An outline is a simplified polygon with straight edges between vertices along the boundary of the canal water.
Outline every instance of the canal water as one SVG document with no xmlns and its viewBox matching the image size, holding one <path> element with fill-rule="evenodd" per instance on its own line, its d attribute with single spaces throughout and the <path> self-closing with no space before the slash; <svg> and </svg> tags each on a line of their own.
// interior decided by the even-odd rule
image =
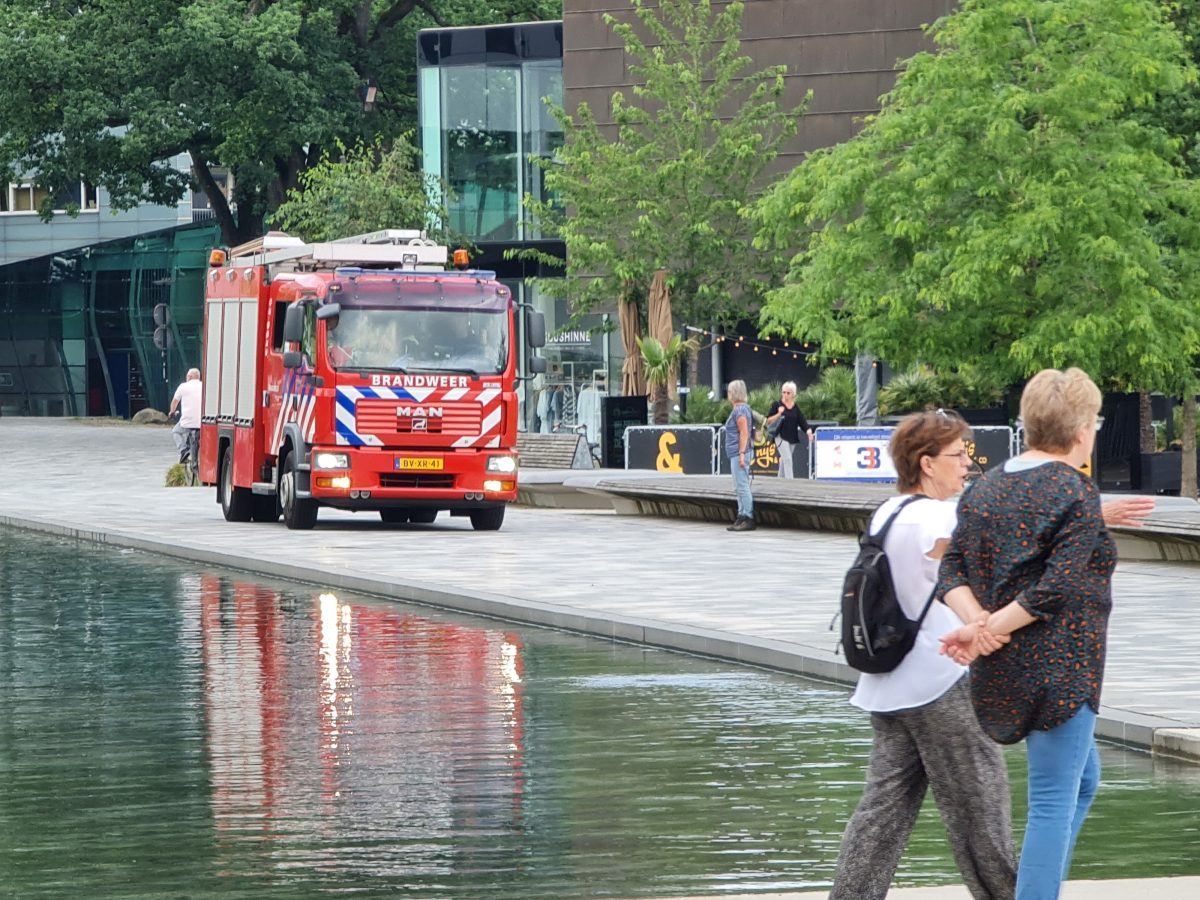
<svg viewBox="0 0 1200 900">
<path fill-rule="evenodd" d="M 840 688 L 704 660 L 439 612 L 194 566 L 146 554 L 0 529 L 0 895 L 16 897 L 309 897 L 327 894 L 400 895 L 417 898 L 623 898 L 821 888 L 830 881 L 842 828 L 860 792 L 870 730 Z M 1108 747 L 1103 788 L 1079 845 L 1075 878 L 1200 874 L 1200 769 Z M 924 811 L 897 880 L 909 885 L 958 881 L 932 803 Z M 1023 822 L 1023 756 L 1011 752 L 1016 819 Z"/>
</svg>

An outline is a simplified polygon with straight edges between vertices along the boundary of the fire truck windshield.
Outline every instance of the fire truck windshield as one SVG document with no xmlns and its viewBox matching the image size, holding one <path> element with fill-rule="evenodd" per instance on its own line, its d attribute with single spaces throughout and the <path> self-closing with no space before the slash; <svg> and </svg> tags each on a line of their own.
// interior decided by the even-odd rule
<svg viewBox="0 0 1200 900">
<path fill-rule="evenodd" d="M 505 372 L 509 360 L 508 317 L 504 308 L 437 309 L 357 307 L 342 302 L 339 316 L 326 322 L 326 345 L 330 366 L 340 370 L 431 371 L 453 371 L 493 375 Z"/>
</svg>

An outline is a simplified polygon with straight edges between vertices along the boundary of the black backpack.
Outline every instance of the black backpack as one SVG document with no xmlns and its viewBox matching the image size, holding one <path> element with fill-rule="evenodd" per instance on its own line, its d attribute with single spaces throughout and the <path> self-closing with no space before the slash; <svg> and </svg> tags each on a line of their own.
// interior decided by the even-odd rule
<svg viewBox="0 0 1200 900">
<path fill-rule="evenodd" d="M 911 649 L 935 595 L 932 591 L 917 621 L 909 619 L 898 602 L 887 556 L 884 550 L 884 542 L 893 522 L 904 507 L 918 499 L 925 499 L 923 495 L 914 495 L 901 502 L 876 534 L 870 534 L 870 525 L 859 537 L 860 548 L 857 557 L 845 576 L 842 592 L 840 615 L 842 622 L 840 643 L 848 664 L 860 672 L 877 674 L 893 671 Z"/>
</svg>

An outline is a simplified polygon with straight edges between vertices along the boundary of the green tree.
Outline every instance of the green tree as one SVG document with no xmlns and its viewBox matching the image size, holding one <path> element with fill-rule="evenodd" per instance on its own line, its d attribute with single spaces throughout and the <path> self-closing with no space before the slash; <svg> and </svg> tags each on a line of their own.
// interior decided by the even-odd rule
<svg viewBox="0 0 1200 900">
<path fill-rule="evenodd" d="M 143 201 L 173 203 L 193 183 L 207 195 L 228 243 L 259 234 L 265 218 L 299 182 L 299 176 L 339 140 L 351 146 L 359 139 L 393 138 L 415 126 L 415 29 L 436 24 L 474 24 L 562 15 L 559 0 L 492 0 L 486 5 L 466 0 L 211 0 L 6 0 L 0 11 L 0 170 L 10 180 L 31 174 L 50 197 L 81 179 L 106 189 L 115 208 L 129 208 Z M 227 202 L 213 174 L 220 167 L 232 173 L 233 203 Z M 374 109 L 363 109 L 366 84 L 378 87 Z M 193 173 L 180 173 L 170 162 L 184 156 Z M 53 205 L 48 198 L 41 211 L 48 216 Z"/>
<path fill-rule="evenodd" d="M 758 273 L 767 268 L 749 246 L 750 229 L 738 212 L 756 199 L 781 142 L 793 133 L 803 108 L 780 108 L 786 66 L 748 72 L 753 60 L 740 52 L 742 1 L 714 11 L 710 0 L 665 0 L 653 6 L 643 0 L 633 0 L 639 27 L 604 16 L 622 42 L 631 66 L 633 102 L 618 90 L 611 99 L 615 131 L 601 127 L 586 102 L 572 113 L 553 109 L 565 131 L 565 144 L 554 159 L 541 162 L 550 201 L 526 203 L 547 234 L 562 237 L 566 247 L 567 278 L 540 281 L 544 290 L 569 297 L 577 314 L 617 298 L 643 304 L 652 274 L 660 268 L 668 271 L 673 311 L 685 321 L 735 321 L 743 316 Z"/>
<path fill-rule="evenodd" d="M 311 241 L 322 241 L 392 227 L 425 229 L 432 238 L 446 240 L 446 210 L 430 198 L 444 195 L 444 188 L 436 178 L 421 171 L 419 150 L 404 135 L 388 150 L 379 139 L 373 145 L 359 144 L 350 149 L 337 144 L 338 156 L 324 155 L 318 163 L 300 174 L 298 187 L 271 217 L 272 225 Z"/>
<path fill-rule="evenodd" d="M 654 337 L 637 337 L 637 344 L 642 355 L 645 367 L 645 379 L 651 390 L 653 417 L 653 424 L 667 424 L 670 418 L 669 399 L 669 389 L 675 378 L 680 362 L 690 353 L 697 349 L 698 343 L 693 339 L 684 340 L 680 335 L 674 334 L 665 345 Z"/>
<path fill-rule="evenodd" d="M 1180 167 L 1179 141 L 1136 115 L 1162 97 L 1196 83 L 1177 32 L 1162 20 L 1157 3 L 1139 0 L 1116 4 L 1103 0 L 965 0 L 959 10 L 936 22 L 930 32 L 939 49 L 911 59 L 878 113 L 847 143 L 814 153 L 756 208 L 761 244 L 795 249 L 786 285 L 772 293 L 764 311 L 764 326 L 818 341 L 832 357 L 867 351 L 902 366 L 923 362 L 948 371 L 965 362 L 1006 382 L 1048 366 L 1079 365 L 1100 380 L 1130 388 L 1178 389 L 1191 378 L 1191 361 L 1200 343 L 1197 314 L 1198 187 Z"/>
</svg>

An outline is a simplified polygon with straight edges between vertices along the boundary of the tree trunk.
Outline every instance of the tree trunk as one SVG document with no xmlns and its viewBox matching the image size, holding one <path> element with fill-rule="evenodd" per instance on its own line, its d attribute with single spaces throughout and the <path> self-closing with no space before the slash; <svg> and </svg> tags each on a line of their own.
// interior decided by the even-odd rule
<svg viewBox="0 0 1200 900">
<path fill-rule="evenodd" d="M 669 424 L 669 390 L 667 384 L 655 384 L 652 389 L 653 424 L 660 425 Z"/>
<path fill-rule="evenodd" d="M 1139 445 L 1141 453 L 1151 453 L 1156 451 L 1154 431 L 1152 423 L 1152 403 L 1150 393 L 1146 391 L 1138 391 L 1139 405 Z"/>
<path fill-rule="evenodd" d="M 1182 455 L 1180 496 L 1195 499 L 1197 495 L 1196 422 L 1196 397 L 1193 389 L 1189 389 L 1184 396 L 1182 410 Z"/>
<path fill-rule="evenodd" d="M 222 241 L 229 246 L 234 246 L 244 241 L 234 217 L 228 201 L 220 186 L 213 177 L 203 152 L 194 146 L 189 152 L 194 174 L 201 190 L 205 195 L 221 229 Z"/>
</svg>

